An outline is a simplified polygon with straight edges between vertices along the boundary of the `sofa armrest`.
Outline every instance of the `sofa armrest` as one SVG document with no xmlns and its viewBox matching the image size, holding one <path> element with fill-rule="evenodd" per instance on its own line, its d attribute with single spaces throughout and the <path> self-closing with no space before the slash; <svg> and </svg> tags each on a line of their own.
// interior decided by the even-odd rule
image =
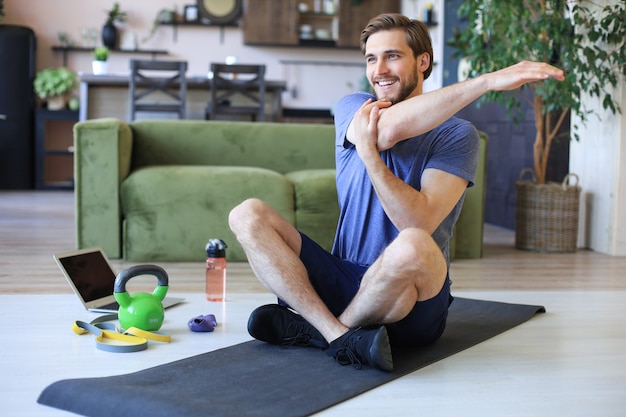
<svg viewBox="0 0 626 417">
<path fill-rule="evenodd" d="M 486 133 L 480 131 L 479 160 L 474 182 L 474 186 L 468 189 L 465 198 L 461 212 L 454 229 L 453 239 L 451 239 L 450 255 L 451 259 L 462 259 L 481 258 L 483 251 L 483 240 L 486 186 L 487 143 L 488 139 Z"/>
<path fill-rule="evenodd" d="M 121 240 L 122 214 L 120 204 L 120 184 L 128 175 L 130 170 L 133 135 L 129 125 L 119 120 L 110 118 L 106 119 L 95 119 L 77 123 L 74 127 L 74 143 L 75 209 L 76 239 L 78 248 L 100 246 L 109 258 L 122 258 Z"/>
</svg>

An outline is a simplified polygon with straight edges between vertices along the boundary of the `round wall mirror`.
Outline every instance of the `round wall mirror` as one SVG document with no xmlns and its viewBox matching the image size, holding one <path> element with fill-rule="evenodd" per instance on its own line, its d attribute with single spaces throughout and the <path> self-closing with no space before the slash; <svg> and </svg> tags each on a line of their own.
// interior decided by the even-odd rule
<svg viewBox="0 0 626 417">
<path fill-rule="evenodd" d="M 239 18 L 242 12 L 242 4 L 243 0 L 197 0 L 198 8 L 200 12 L 200 16 L 209 20 L 213 23 L 224 24 L 232 23 L 238 18 Z"/>
</svg>

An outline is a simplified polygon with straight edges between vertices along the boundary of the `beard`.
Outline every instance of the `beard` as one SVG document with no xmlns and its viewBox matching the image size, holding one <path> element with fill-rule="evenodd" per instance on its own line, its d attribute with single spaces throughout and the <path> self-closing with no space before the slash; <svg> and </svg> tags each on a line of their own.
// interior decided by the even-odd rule
<svg viewBox="0 0 626 417">
<path fill-rule="evenodd" d="M 384 99 L 388 100 L 393 104 L 400 102 L 408 98 L 414 91 L 418 85 L 418 73 L 417 69 L 404 81 L 400 81 L 400 90 L 395 96 L 387 97 L 389 96 L 380 95 L 377 93 L 375 88 L 373 88 L 374 94 L 377 100 Z M 376 85 L 374 82 L 372 85 Z"/>
</svg>

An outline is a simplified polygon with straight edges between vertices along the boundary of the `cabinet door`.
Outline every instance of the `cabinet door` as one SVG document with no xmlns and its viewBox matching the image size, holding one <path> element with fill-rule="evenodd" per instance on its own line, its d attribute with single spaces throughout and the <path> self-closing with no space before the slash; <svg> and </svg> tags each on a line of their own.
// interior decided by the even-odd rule
<svg viewBox="0 0 626 417">
<path fill-rule="evenodd" d="M 370 19 L 382 13 L 400 13 L 400 0 L 362 0 L 358 1 L 348 0 L 343 0 L 340 2 L 339 35 L 337 42 L 337 46 L 342 47 L 360 47 L 360 36 L 361 32 Z"/>
<path fill-rule="evenodd" d="M 297 0 L 248 0 L 245 11 L 244 20 L 244 44 L 249 45 L 297 45 L 299 41 L 297 22 L 298 18 L 297 13 Z"/>
</svg>

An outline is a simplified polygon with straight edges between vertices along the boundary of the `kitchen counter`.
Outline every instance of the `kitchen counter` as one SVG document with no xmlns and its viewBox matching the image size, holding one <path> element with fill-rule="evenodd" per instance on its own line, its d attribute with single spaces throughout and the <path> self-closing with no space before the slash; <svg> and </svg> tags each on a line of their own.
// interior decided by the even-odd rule
<svg viewBox="0 0 626 417">
<path fill-rule="evenodd" d="M 127 121 L 129 117 L 129 74 L 96 75 L 82 72 L 79 76 L 80 86 L 80 102 L 79 121 L 105 117 L 113 117 Z M 204 119 L 204 111 L 210 100 L 210 87 L 209 80 L 205 75 L 187 76 L 187 119 Z M 268 111 L 272 121 L 280 121 L 282 117 L 282 94 L 286 89 L 286 81 L 278 80 L 266 80 L 266 96 Z M 165 118 L 162 113 L 158 118 Z"/>
</svg>

